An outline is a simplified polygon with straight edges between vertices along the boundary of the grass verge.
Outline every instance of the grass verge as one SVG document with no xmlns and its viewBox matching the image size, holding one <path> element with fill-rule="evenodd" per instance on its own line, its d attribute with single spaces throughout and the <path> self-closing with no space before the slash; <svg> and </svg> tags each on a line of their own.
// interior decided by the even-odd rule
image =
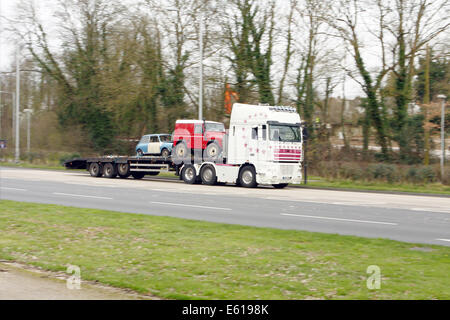
<svg viewBox="0 0 450 320">
<path fill-rule="evenodd" d="M 425 193 L 423 194 L 435 194 L 450 195 L 450 186 L 447 186 L 440 183 L 433 183 L 418 185 L 420 184 L 391 184 L 384 182 L 367 182 L 363 181 L 341 180 L 327 181 L 317 177 L 315 177 L 304 187 L 329 188 L 346 189 L 379 191 L 396 192 Z"/>
<path fill-rule="evenodd" d="M 0 258 L 29 264 L 56 271 L 64 271 L 69 264 L 80 266 L 82 278 L 171 299 L 450 299 L 450 280 L 448 276 L 450 261 L 450 247 L 416 245 L 387 240 L 360 238 L 356 237 L 219 224 L 164 217 L 120 213 L 98 210 L 5 201 L 0 201 Z M 369 275 L 365 272 L 370 264 L 381 267 L 382 281 L 381 290 L 368 290 L 365 284 Z"/>
</svg>

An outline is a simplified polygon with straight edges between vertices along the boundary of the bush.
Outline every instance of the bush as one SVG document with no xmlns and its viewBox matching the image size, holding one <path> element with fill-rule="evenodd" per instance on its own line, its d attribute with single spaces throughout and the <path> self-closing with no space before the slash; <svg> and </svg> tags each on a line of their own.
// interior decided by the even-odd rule
<svg viewBox="0 0 450 320">
<path fill-rule="evenodd" d="M 400 180 L 401 178 L 398 171 L 396 166 L 395 165 L 385 164 L 373 164 L 368 167 L 368 174 L 370 178 L 377 180 L 383 180 L 388 182 L 389 183 L 393 183 Z"/>
</svg>

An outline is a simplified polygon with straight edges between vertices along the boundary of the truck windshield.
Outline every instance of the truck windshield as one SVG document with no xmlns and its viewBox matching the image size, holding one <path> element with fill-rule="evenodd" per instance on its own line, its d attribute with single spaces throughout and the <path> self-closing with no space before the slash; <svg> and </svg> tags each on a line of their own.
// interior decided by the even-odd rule
<svg viewBox="0 0 450 320">
<path fill-rule="evenodd" d="M 206 123 L 205 127 L 206 131 L 211 132 L 225 132 L 225 128 L 223 124 L 219 123 Z"/>
<path fill-rule="evenodd" d="M 271 125 L 270 128 L 270 140 L 272 141 L 293 142 L 301 142 L 301 135 L 300 128 L 301 127 L 292 125 L 293 126 L 287 125 Z"/>
<path fill-rule="evenodd" d="M 160 136 L 160 138 L 161 142 L 172 142 L 172 138 L 171 135 L 164 135 Z"/>
</svg>

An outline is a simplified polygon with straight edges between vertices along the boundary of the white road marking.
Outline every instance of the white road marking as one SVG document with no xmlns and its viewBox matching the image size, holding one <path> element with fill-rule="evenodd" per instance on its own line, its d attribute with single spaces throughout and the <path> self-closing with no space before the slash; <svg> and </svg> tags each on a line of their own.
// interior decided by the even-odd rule
<svg viewBox="0 0 450 320">
<path fill-rule="evenodd" d="M 373 221 L 357 220 L 353 219 L 349 219 L 333 218 L 329 217 L 311 216 L 305 215 L 287 214 L 282 214 L 280 215 L 287 216 L 297 217 L 304 218 L 311 218 L 316 219 L 331 220 L 347 222 L 366 223 L 373 224 L 392 225 L 397 225 L 399 224 L 393 223 L 383 222 Z"/>
<path fill-rule="evenodd" d="M 208 209 L 221 210 L 228 211 L 232 211 L 232 209 L 228 208 L 224 208 L 212 207 L 195 205 L 181 204 L 172 203 L 156 202 L 150 202 L 153 204 L 159 204 L 173 206 L 191 207 L 195 208 Z"/>
<path fill-rule="evenodd" d="M 435 239 L 438 241 L 450 242 L 450 239 Z"/>
<path fill-rule="evenodd" d="M 415 211 L 433 212 L 448 213 L 450 213 L 450 211 L 448 210 L 437 208 L 410 208 L 410 210 Z"/>
<path fill-rule="evenodd" d="M 1 189 L 15 191 L 22 191 L 24 192 L 28 190 L 16 188 L 2 187 L 1 187 Z"/>
<path fill-rule="evenodd" d="M 113 200 L 113 198 L 103 197 L 96 196 L 84 195 L 73 194 L 59 193 L 52 193 L 55 195 L 65 196 L 74 197 L 90 198 L 97 199 L 109 200 Z"/>
</svg>

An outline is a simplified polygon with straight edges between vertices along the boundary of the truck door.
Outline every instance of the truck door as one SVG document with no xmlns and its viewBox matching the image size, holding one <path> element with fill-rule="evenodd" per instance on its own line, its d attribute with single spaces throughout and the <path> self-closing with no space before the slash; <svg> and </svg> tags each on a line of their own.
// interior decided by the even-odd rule
<svg viewBox="0 0 450 320">
<path fill-rule="evenodd" d="M 258 139 L 258 143 L 257 156 L 260 161 L 266 161 L 267 159 L 268 141 L 267 143 L 268 137 L 268 129 L 267 125 L 260 125 L 258 128 L 258 134 L 259 132 Z"/>
<path fill-rule="evenodd" d="M 250 162 L 254 163 L 258 159 L 259 145 L 259 139 L 260 133 L 261 135 L 260 128 L 257 126 L 253 127 L 252 126 L 251 138 L 249 142 L 248 151 L 248 157 Z"/>
</svg>

